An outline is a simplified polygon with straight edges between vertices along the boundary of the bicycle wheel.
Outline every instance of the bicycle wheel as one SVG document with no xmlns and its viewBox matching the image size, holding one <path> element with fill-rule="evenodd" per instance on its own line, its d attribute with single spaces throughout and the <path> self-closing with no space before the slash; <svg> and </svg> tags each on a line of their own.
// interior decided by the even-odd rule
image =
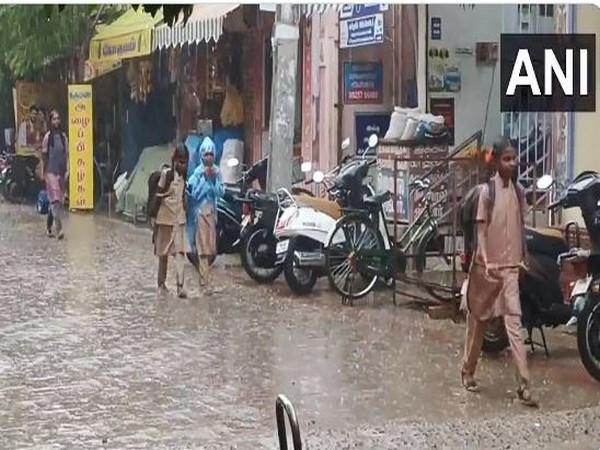
<svg viewBox="0 0 600 450">
<path fill-rule="evenodd" d="M 381 254 L 384 248 L 383 239 L 378 230 L 366 216 L 358 214 L 350 214 L 342 218 L 337 222 L 325 252 L 326 266 L 327 275 L 330 283 L 338 293 L 345 298 L 352 299 L 358 299 L 368 294 L 376 284 L 378 277 L 374 271 L 369 269 L 380 270 L 382 265 Z"/>
</svg>

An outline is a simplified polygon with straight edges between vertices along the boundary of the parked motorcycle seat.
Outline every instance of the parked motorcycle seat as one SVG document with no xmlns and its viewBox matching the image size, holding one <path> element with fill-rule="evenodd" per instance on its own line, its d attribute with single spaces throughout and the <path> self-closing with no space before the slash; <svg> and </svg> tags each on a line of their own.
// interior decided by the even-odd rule
<svg viewBox="0 0 600 450">
<path fill-rule="evenodd" d="M 335 220 L 337 220 L 342 217 L 342 212 L 340 207 L 338 203 L 334 201 L 326 199 L 313 197 L 306 195 L 298 195 L 293 197 L 297 203 L 312 207 L 316 210 L 321 212 L 331 217 Z"/>
<path fill-rule="evenodd" d="M 561 253 L 568 251 L 568 249 L 562 230 L 548 227 L 539 227 L 534 228 L 530 227 L 526 227 L 525 232 L 527 249 L 531 253 L 538 253 L 547 255 L 556 258 Z"/>
</svg>

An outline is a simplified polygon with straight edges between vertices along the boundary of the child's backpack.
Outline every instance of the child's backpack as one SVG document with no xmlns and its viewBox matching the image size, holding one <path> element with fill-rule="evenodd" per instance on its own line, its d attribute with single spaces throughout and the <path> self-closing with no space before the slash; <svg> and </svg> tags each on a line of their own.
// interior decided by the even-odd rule
<svg viewBox="0 0 600 450">
<path fill-rule="evenodd" d="M 49 211 L 49 206 L 50 204 L 48 196 L 46 190 L 41 190 L 38 194 L 37 199 L 37 203 L 36 208 L 38 213 L 42 215 L 47 215 Z"/>
<path fill-rule="evenodd" d="M 165 192 L 169 189 L 170 185 L 174 178 L 174 173 L 172 169 L 163 167 L 162 169 L 152 172 L 149 177 L 148 182 L 148 197 L 146 210 L 148 219 L 156 218 L 161 202 L 161 197 L 157 195 L 159 192 L 159 182 L 163 171 L 167 171 L 166 184 L 162 191 Z"/>
<path fill-rule="evenodd" d="M 463 231 L 464 249 L 464 258 L 462 263 L 466 268 L 470 268 L 472 256 L 477 248 L 477 223 L 476 219 L 480 193 L 484 186 L 487 184 L 490 198 L 488 213 L 488 224 L 491 219 L 495 201 L 495 183 L 493 178 L 484 183 L 479 184 L 468 191 L 458 209 L 457 220 L 457 226 Z M 520 206 L 523 205 L 525 195 L 523 187 L 516 181 L 515 188 Z"/>
</svg>

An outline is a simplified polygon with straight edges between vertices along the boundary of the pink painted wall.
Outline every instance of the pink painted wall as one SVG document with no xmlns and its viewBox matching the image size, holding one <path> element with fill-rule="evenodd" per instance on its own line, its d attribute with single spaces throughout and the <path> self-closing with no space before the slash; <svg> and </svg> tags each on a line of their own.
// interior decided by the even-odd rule
<svg viewBox="0 0 600 450">
<path fill-rule="evenodd" d="M 313 58 L 313 64 L 318 64 L 316 72 L 318 81 L 318 117 L 317 134 L 319 153 L 319 166 L 321 170 L 328 171 L 337 164 L 337 151 L 338 147 L 337 128 L 338 113 L 336 106 L 338 94 L 338 46 L 337 42 L 338 36 L 338 15 L 334 12 L 329 12 L 320 16 L 320 26 L 317 53 L 319 57 Z"/>
</svg>

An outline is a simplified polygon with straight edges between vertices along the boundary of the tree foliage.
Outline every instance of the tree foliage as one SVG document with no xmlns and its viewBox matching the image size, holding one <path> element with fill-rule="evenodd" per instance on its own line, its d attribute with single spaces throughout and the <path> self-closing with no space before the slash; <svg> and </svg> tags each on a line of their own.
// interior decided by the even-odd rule
<svg viewBox="0 0 600 450">
<path fill-rule="evenodd" d="M 87 45 L 93 32 L 94 22 L 99 13 L 111 12 L 112 7 L 88 4 L 82 5 L 56 5 L 12 4 L 10 5 L 0 5 L 0 63 L 5 65 L 14 79 L 29 78 L 33 77 L 49 62 L 55 59 L 71 55 Z"/>
<path fill-rule="evenodd" d="M 15 81 L 20 79 L 33 80 L 48 63 L 61 58 L 78 56 L 83 57 L 94 31 L 94 25 L 99 17 L 110 21 L 118 12 L 117 7 L 106 5 L 66 5 L 4 4 L 0 6 L 0 124 L 10 123 L 13 114 L 12 101 L 12 89 Z"/>
<path fill-rule="evenodd" d="M 137 10 L 141 6 L 142 6 L 145 12 L 150 13 L 153 17 L 162 7 L 163 11 L 164 22 L 172 26 L 178 18 L 181 12 L 183 15 L 184 24 L 191 14 L 193 8 L 193 4 L 143 4 L 145 5 L 136 5 L 132 7 Z"/>
</svg>

